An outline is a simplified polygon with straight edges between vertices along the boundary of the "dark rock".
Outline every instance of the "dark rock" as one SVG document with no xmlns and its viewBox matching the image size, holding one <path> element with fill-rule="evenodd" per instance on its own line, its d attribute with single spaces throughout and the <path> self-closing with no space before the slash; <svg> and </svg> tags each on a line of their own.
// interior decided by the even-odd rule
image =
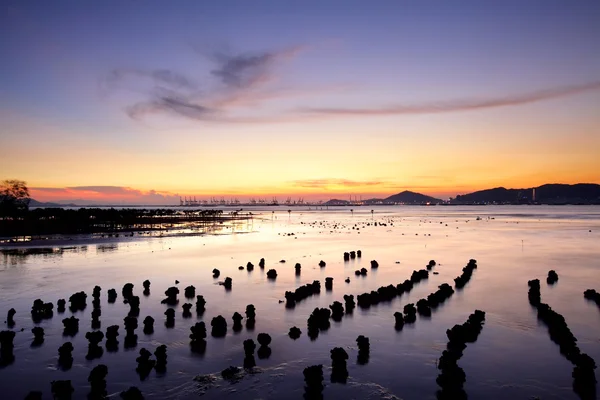
<svg viewBox="0 0 600 400">
<path fill-rule="evenodd" d="M 143 322 L 144 327 L 143 330 L 144 334 L 149 335 L 153 333 L 154 333 L 154 322 L 155 322 L 154 318 L 150 316 L 146 316 Z"/>
<path fill-rule="evenodd" d="M 130 296 L 128 299 L 128 303 L 130 306 L 129 316 L 135 317 L 139 316 L 140 308 L 139 309 L 140 304 L 140 300 L 138 296 Z"/>
<path fill-rule="evenodd" d="M 250 262 L 248 262 L 246 266 L 247 271 L 253 271 L 254 267 L 254 265 Z"/>
<path fill-rule="evenodd" d="M 108 368 L 106 365 L 100 364 L 93 368 L 89 375 L 88 380 L 90 384 L 90 394 L 89 398 L 103 398 L 107 395 L 106 386 L 106 381 L 105 379 L 108 373 Z"/>
<path fill-rule="evenodd" d="M 346 361 L 348 358 L 348 354 L 343 348 L 337 347 L 330 351 L 332 363 L 331 383 L 346 383 L 348 376 L 347 365 Z"/>
<path fill-rule="evenodd" d="M 244 267 L 243 266 L 239 266 L 238 269 L 240 270 L 244 270 Z"/>
<path fill-rule="evenodd" d="M 232 278 L 228 277 L 227 276 L 222 284 L 227 290 L 230 290 L 232 287 Z"/>
<path fill-rule="evenodd" d="M 321 260 L 318 265 L 322 268 L 326 266 L 326 262 L 322 260 Z"/>
<path fill-rule="evenodd" d="M 324 388 L 323 383 L 323 365 L 314 365 L 308 367 L 304 369 L 303 373 L 305 382 L 305 391 L 304 398 L 307 400 L 313 400 L 322 399 L 322 392 Z"/>
<path fill-rule="evenodd" d="M 184 289 L 184 294 L 186 298 L 194 298 L 195 296 L 195 287 L 192 285 L 189 286 Z"/>
<path fill-rule="evenodd" d="M 230 366 L 222 371 L 220 375 L 224 378 L 222 379 L 231 380 L 237 378 L 237 377 L 241 371 L 240 368 L 234 366 Z"/>
<path fill-rule="evenodd" d="M 374 269 L 378 268 L 379 265 L 377 261 L 375 260 L 371 260 L 371 268 Z"/>
<path fill-rule="evenodd" d="M 472 275 L 473 271 L 473 270 L 477 268 L 477 264 L 475 260 L 471 259 L 467 265 L 463 269 L 462 275 L 454 279 L 455 283 L 455 287 L 458 289 L 462 289 L 469 281 Z"/>
<path fill-rule="evenodd" d="M 31 311 L 32 320 L 37 323 L 44 319 L 48 319 L 52 318 L 53 314 L 53 307 L 54 307 L 52 303 L 45 303 L 40 299 L 36 299 L 33 304 Z M 9 312 L 10 315 L 10 309 Z"/>
<path fill-rule="evenodd" d="M 160 373 L 164 373 L 166 371 L 167 359 L 167 346 L 163 344 L 163 345 L 158 346 L 154 353 L 156 359 L 155 370 Z"/>
<path fill-rule="evenodd" d="M 65 299 L 59 299 L 57 302 L 57 312 L 60 313 L 64 313 L 65 311 L 66 302 Z"/>
<path fill-rule="evenodd" d="M 79 319 L 78 319 L 73 316 L 69 317 L 62 320 L 64 327 L 63 335 L 66 336 L 75 336 L 75 335 L 78 331 L 79 324 Z"/>
<path fill-rule="evenodd" d="M 58 362 L 61 368 L 65 370 L 70 369 L 73 363 L 72 350 L 73 352 L 74 348 L 71 342 L 66 342 L 58 348 L 59 357 Z"/>
<path fill-rule="evenodd" d="M 124 303 L 125 302 L 129 299 L 129 297 L 133 296 L 133 292 L 134 284 L 130 283 L 127 283 L 123 286 L 122 291 L 122 295 L 124 299 Z"/>
<path fill-rule="evenodd" d="M 192 314 L 191 315 L 191 311 L 190 311 L 193 305 L 190 303 L 186 303 L 182 305 L 183 312 L 182 314 L 183 318 L 190 318 Z"/>
<path fill-rule="evenodd" d="M 325 280 L 325 286 L 326 290 L 332 290 L 333 284 L 333 278 L 331 277 L 326 277 Z"/>
<path fill-rule="evenodd" d="M 117 293 L 115 289 L 113 288 L 114 289 L 110 289 L 107 291 L 108 303 L 113 303 L 115 302 L 117 297 Z"/>
<path fill-rule="evenodd" d="M 211 328 L 212 326 L 211 335 L 214 337 L 223 337 L 226 335 L 227 329 L 227 323 L 225 319 L 225 318 L 220 315 L 217 315 L 219 316 L 213 318 L 211 322 Z"/>
<path fill-rule="evenodd" d="M 125 400 L 144 400 L 144 398 L 141 391 L 136 387 L 131 387 L 125 391 L 120 392 L 120 397 Z"/>
<path fill-rule="evenodd" d="M 218 278 L 220 276 L 220 272 L 219 270 L 215 268 L 212 272 L 213 272 L 213 278 Z"/>
<path fill-rule="evenodd" d="M 175 321 L 175 310 L 170 308 L 166 310 L 164 314 L 166 317 L 165 325 L 167 328 L 171 328 L 174 327 Z"/>
<path fill-rule="evenodd" d="M 345 280 L 346 283 L 350 283 L 350 279 L 348 276 Z"/>
<path fill-rule="evenodd" d="M 295 326 L 291 328 L 290 329 L 288 335 L 288 336 L 294 340 L 298 339 L 301 335 L 301 330 Z"/>
<path fill-rule="evenodd" d="M 199 296 L 196 296 L 197 301 L 196 302 L 196 311 L 197 315 L 201 315 L 203 314 L 205 310 L 205 306 L 206 302 L 203 296 L 201 295 L 197 295 Z"/>
<path fill-rule="evenodd" d="M 259 262 L 259 266 L 262 270 L 263 269 L 265 268 L 265 259 L 263 258 L 261 258 Z"/>
<path fill-rule="evenodd" d="M 7 320 L 6 322 L 9 328 L 14 326 L 15 325 L 14 318 L 13 318 L 16 313 L 15 309 L 13 308 L 12 308 L 8 311 L 7 316 Z"/>
<path fill-rule="evenodd" d="M 40 391 L 30 391 L 26 396 L 24 399 L 25 400 L 42 400 L 42 392 Z"/>
<path fill-rule="evenodd" d="M 51 382 L 51 392 L 55 400 L 67 400 L 71 399 L 74 389 L 71 383 L 71 380 L 59 380 Z"/>
<path fill-rule="evenodd" d="M 267 273 L 267 278 L 272 280 L 276 279 L 277 275 L 277 273 L 275 269 L 270 269 Z"/>
<path fill-rule="evenodd" d="M 370 345 L 368 337 L 361 335 L 356 338 L 357 345 L 359 349 L 358 353 L 357 362 L 358 364 L 363 365 L 368 363 L 370 354 Z"/>
<path fill-rule="evenodd" d="M 350 254 L 348 252 L 344 252 L 343 256 L 344 260 L 345 261 L 349 261 L 350 259 Z"/>
<path fill-rule="evenodd" d="M 435 265 L 436 267 L 436 263 L 435 260 L 430 260 L 427 266 L 426 267 L 427 270 L 431 270 Z"/>
<path fill-rule="evenodd" d="M 87 306 L 86 302 L 87 296 L 82 290 L 82 292 L 78 292 L 70 296 L 69 300 L 70 304 L 70 305 L 69 309 L 73 312 L 79 311 L 83 311 L 86 307 Z"/>
<path fill-rule="evenodd" d="M 146 379 L 154 367 L 155 367 L 156 361 L 151 359 L 152 353 L 144 348 L 139 351 L 140 356 L 135 360 L 138 364 L 136 371 L 140 377 L 142 381 Z"/>
<path fill-rule="evenodd" d="M 41 345 L 44 341 L 44 337 L 45 333 L 44 334 L 44 329 L 40 327 L 35 327 L 30 331 L 33 333 L 34 337 L 32 344 L 33 348 L 34 347 Z"/>
<path fill-rule="evenodd" d="M 334 303 L 328 307 L 331 309 L 331 318 L 335 321 L 340 321 L 342 318 L 344 314 L 344 308 L 342 304 L 338 301 L 334 301 Z"/>
<path fill-rule="evenodd" d="M 150 288 L 151 282 L 149 280 L 145 280 L 143 283 L 144 290 L 143 292 L 144 296 L 149 296 L 150 294 Z"/>
<path fill-rule="evenodd" d="M 351 259 L 355 259 L 356 257 L 356 253 L 355 251 L 351 251 L 350 253 L 350 257 Z"/>
<path fill-rule="evenodd" d="M 417 301 L 417 310 L 419 314 L 426 317 L 431 316 L 431 309 L 427 300 L 428 299 L 421 299 Z"/>
<path fill-rule="evenodd" d="M 161 304 L 165 304 L 173 306 L 174 305 L 178 304 L 179 300 L 177 299 L 177 295 L 178 295 L 180 291 L 177 287 L 169 287 L 165 292 L 166 298 L 161 301 Z"/>
<path fill-rule="evenodd" d="M 361 250 L 357 250 L 356 254 L 358 258 L 361 258 L 362 257 L 362 253 Z"/>
<path fill-rule="evenodd" d="M 547 279 L 547 283 L 551 285 L 552 285 L 558 281 L 558 275 L 554 270 L 550 270 L 548 273 Z"/>
<path fill-rule="evenodd" d="M 259 333 L 257 337 L 257 339 L 258 343 L 262 346 L 268 346 L 271 342 L 271 338 L 269 334 L 265 333 Z"/>
<path fill-rule="evenodd" d="M 15 331 L 0 331 L 0 365 L 7 365 L 13 362 L 15 358 L 13 353 L 14 347 L 14 343 Z"/>
</svg>

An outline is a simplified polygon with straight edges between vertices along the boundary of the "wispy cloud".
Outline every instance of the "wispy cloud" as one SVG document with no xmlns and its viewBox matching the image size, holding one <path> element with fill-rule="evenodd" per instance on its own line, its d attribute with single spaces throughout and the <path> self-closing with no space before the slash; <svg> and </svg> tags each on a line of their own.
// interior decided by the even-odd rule
<svg viewBox="0 0 600 400">
<path fill-rule="evenodd" d="M 344 179 L 328 178 L 326 179 L 319 179 L 297 180 L 292 181 L 292 185 L 297 187 L 310 188 L 315 188 L 326 189 L 330 187 L 352 187 L 377 186 L 383 185 L 387 182 L 381 181 L 359 181 Z"/>
<path fill-rule="evenodd" d="M 591 91 L 600 90 L 600 81 L 589 83 L 559 87 L 495 98 L 469 99 L 444 101 L 416 104 L 403 104 L 387 107 L 365 108 L 325 107 L 321 108 L 303 108 L 298 111 L 313 114 L 333 116 L 378 116 L 412 114 L 429 114 L 455 112 L 521 105 L 574 95 Z"/>
<path fill-rule="evenodd" d="M 73 186 L 69 187 L 30 187 L 31 197 L 39 201 L 75 201 L 79 204 L 114 204 L 118 203 L 125 204 L 177 204 L 179 200 L 178 194 L 163 191 L 149 190 L 146 191 L 123 186 Z"/>
</svg>

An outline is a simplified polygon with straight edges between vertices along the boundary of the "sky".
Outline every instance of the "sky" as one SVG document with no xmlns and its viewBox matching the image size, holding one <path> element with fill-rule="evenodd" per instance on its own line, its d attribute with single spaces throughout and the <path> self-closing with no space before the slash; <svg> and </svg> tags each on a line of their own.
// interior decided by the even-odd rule
<svg viewBox="0 0 600 400">
<path fill-rule="evenodd" d="M 388 196 L 407 189 L 443 198 L 491 187 L 523 188 L 549 183 L 600 182 L 600 1 L 515 0 L 323 1 L 112 1 L 52 1 L 4 0 L 0 5 L 0 179 L 24 179 L 36 200 L 126 204 L 173 204 L 182 196 L 240 198 L 317 199 Z"/>
</svg>

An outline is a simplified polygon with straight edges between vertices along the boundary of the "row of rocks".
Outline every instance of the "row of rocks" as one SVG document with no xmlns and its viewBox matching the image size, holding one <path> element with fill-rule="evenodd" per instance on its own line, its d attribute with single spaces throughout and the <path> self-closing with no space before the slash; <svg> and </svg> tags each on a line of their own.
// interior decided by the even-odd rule
<svg viewBox="0 0 600 400">
<path fill-rule="evenodd" d="M 477 264 L 476 260 L 472 259 L 470 259 L 467 265 L 463 268 L 462 273 L 462 274 L 454 279 L 455 283 L 455 287 L 458 289 L 462 289 L 469 281 L 472 275 L 473 271 L 477 268 Z"/>
<path fill-rule="evenodd" d="M 286 291 L 285 294 L 286 308 L 295 308 L 296 303 L 316 294 L 319 294 L 321 290 L 320 281 L 316 280 L 312 283 L 306 284 L 297 288 L 295 291 Z"/>
<path fill-rule="evenodd" d="M 482 329 L 485 318 L 485 312 L 476 309 L 475 312 L 469 316 L 467 321 L 461 325 L 456 325 L 446 332 L 448 338 L 447 349 L 443 351 L 442 355 L 439 360 L 437 366 L 441 371 L 436 380 L 441 389 L 437 394 L 438 399 L 467 399 L 467 396 L 463 389 L 466 378 L 465 371 L 456 364 L 462 356 L 467 343 L 472 343 L 476 341 Z"/>
<path fill-rule="evenodd" d="M 402 283 L 395 286 L 394 285 L 382 286 L 376 291 L 372 291 L 369 293 L 364 293 L 357 296 L 357 302 L 359 307 L 364 308 L 368 308 L 381 302 L 387 302 L 392 300 L 396 297 L 411 291 L 415 283 L 419 283 L 420 281 L 428 279 L 430 273 L 424 269 L 417 271 L 413 271 L 410 280 L 406 280 Z"/>
<path fill-rule="evenodd" d="M 350 259 L 361 258 L 362 256 L 362 252 L 361 250 L 357 250 L 357 251 L 344 252 L 343 256 L 344 260 L 345 261 L 349 261 Z"/>
</svg>

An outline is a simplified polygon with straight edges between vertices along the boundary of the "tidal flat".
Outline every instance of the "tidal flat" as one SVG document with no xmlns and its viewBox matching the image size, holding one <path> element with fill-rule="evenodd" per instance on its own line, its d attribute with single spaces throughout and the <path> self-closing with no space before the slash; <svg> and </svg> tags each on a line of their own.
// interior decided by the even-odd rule
<svg viewBox="0 0 600 400">
<path fill-rule="evenodd" d="M 12 307 L 16 311 L 12 328 L 5 321 L 0 329 L 14 331 L 14 360 L 0 367 L 0 392 L 5 399 L 22 399 L 32 390 L 42 391 L 44 398 L 52 398 L 50 381 L 72 380 L 74 398 L 85 398 L 90 391 L 89 372 L 100 363 L 108 366 L 106 393 L 114 398 L 133 385 L 139 388 L 145 398 L 164 399 L 206 398 L 261 399 L 300 398 L 305 394 L 304 368 L 322 363 L 324 379 L 323 398 L 388 399 L 435 399 L 439 389 L 437 364 L 448 343 L 447 330 L 466 321 L 475 310 L 485 311 L 485 323 L 476 341 L 468 344 L 458 363 L 467 377 L 463 388 L 470 399 L 504 399 L 509 398 L 580 399 L 573 389 L 573 364 L 563 356 L 528 299 L 528 280 L 540 279 L 541 300 L 563 315 L 581 350 L 600 363 L 600 308 L 582 295 L 586 289 L 600 290 L 600 206 L 553 206 L 416 207 L 365 207 L 311 210 L 298 207 L 257 210 L 253 220 L 201 235 L 141 236 L 133 240 L 115 237 L 106 242 L 75 241 L 32 247 L 0 248 L 0 311 L 3 320 Z M 336 300 L 344 304 L 344 295 L 359 296 L 384 286 L 401 284 L 416 271 L 425 269 L 431 260 L 436 260 L 427 277 L 402 294 L 366 308 L 358 306 L 310 339 L 306 322 L 315 308 L 329 308 Z M 394 314 L 434 292 L 445 282 L 454 288 L 454 293 L 428 315 L 418 314 L 415 321 L 396 329 Z M 131 308 L 123 302 L 122 287 L 132 282 L 134 295 L 140 299 L 136 345 L 126 350 L 124 320 Z M 120 326 L 117 351 L 108 351 L 103 340 L 98 344 L 103 350 L 101 356 L 89 360 L 86 332 L 101 331 L 112 325 Z M 135 371 L 142 347 L 153 353 L 161 345 L 167 345 L 168 362 L 164 371 L 151 370 L 145 378 Z M 254 368 L 244 370 L 244 340 L 257 338 L 261 332 L 271 336 L 269 357 L 256 356 Z M 330 351 L 338 346 L 348 352 L 346 383 L 332 382 Z M 285 293 L 319 280 L 321 292 L 307 297 L 286 308 Z M 84 310 L 58 312 L 56 302 L 83 290 L 88 300 Z M 194 352 L 190 346 L 190 327 L 204 320 L 207 330 L 205 352 Z M 234 331 L 232 317 L 236 311 L 244 316 L 248 304 L 256 306 L 256 325 Z M 30 311 L 36 298 L 54 305 L 52 317 L 35 322 Z M 67 341 L 73 343 L 73 366 L 66 370 L 58 366 L 58 348 Z M 99 285 L 100 328 L 92 330 L 92 290 Z M 472 258 L 478 263 L 465 287 L 456 288 L 455 281 Z M 196 298 L 185 298 L 185 288 L 191 286 L 206 300 L 205 310 L 200 316 L 194 310 Z M 228 324 L 225 337 L 211 336 L 211 320 L 221 314 Z M 358 362 L 357 336 L 369 337 L 370 349 L 367 362 Z M 79 319 L 79 331 L 72 336 L 63 336 L 63 319 L 73 316 Z M 178 305 L 160 304 L 170 286 L 179 288 Z M 32 346 L 34 326 L 44 328 L 44 343 Z M 234 365 L 242 370 L 232 379 L 224 379 L 220 371 Z M 143 319 L 148 315 L 155 319 L 153 334 L 143 333 Z M 174 325 L 167 328 L 165 310 L 175 309 Z M 551 285 L 545 281 L 549 270 L 557 271 L 559 280 Z M 301 336 L 294 340 L 287 335 L 293 325 L 301 329 Z M 361 250 L 361 256 L 344 261 L 344 253 Z M 115 288 L 117 300 L 109 304 L 106 292 Z M 192 303 L 191 316 L 183 317 L 183 304 Z M 149 294 L 143 294 L 145 279 L 151 282 Z M 276 279 L 267 279 L 268 270 L 277 270 Z M 333 278 L 331 291 L 324 286 L 327 278 Z M 230 276 L 231 290 L 220 284 Z M 221 272 L 218 278 L 212 277 L 215 268 Z M 354 274 L 365 267 L 366 275 Z"/>
</svg>

